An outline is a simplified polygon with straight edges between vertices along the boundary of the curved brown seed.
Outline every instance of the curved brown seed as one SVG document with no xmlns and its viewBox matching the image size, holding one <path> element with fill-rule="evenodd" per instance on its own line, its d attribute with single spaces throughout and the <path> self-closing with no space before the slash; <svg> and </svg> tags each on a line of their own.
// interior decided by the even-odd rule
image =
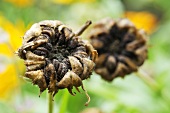
<svg viewBox="0 0 170 113">
<path fill-rule="evenodd" d="M 34 49 L 43 44 L 48 42 L 48 39 L 46 38 L 44 39 L 40 39 L 35 41 L 33 46 L 31 46 L 31 49 Z"/>
<path fill-rule="evenodd" d="M 50 81 L 48 87 L 49 93 L 53 93 L 57 91 L 59 89 L 56 89 L 56 85 L 57 81 L 55 77 L 56 73 L 55 69 L 53 65 L 53 63 L 52 65 L 51 63 L 47 65 L 45 69 L 45 71 L 47 74 L 47 75 L 50 79 Z"/>
<path fill-rule="evenodd" d="M 137 65 L 141 65 L 145 62 L 144 61 L 147 57 L 147 46 L 142 46 L 144 47 L 138 48 L 135 52 L 135 53 L 138 57 L 137 56 L 138 60 L 136 63 Z"/>
<path fill-rule="evenodd" d="M 89 42 L 83 41 L 85 42 L 86 52 L 89 54 L 87 55 L 91 55 L 90 56 L 92 60 L 92 61 L 96 61 L 97 57 L 98 57 L 98 53 L 97 52 Z"/>
<path fill-rule="evenodd" d="M 127 57 L 121 55 L 120 54 L 118 58 L 120 58 L 118 59 L 123 61 L 126 62 L 126 66 L 127 64 L 129 68 L 133 71 L 137 71 L 137 67 L 135 63 Z"/>
<path fill-rule="evenodd" d="M 130 72 L 131 72 L 131 69 L 127 67 L 124 63 L 119 62 L 115 71 L 111 76 L 112 76 L 112 80 L 113 79 L 118 76 L 124 77 L 124 76 Z"/>
<path fill-rule="evenodd" d="M 54 28 L 53 30 L 51 27 L 46 27 L 44 28 L 43 28 L 42 32 L 43 34 L 47 34 L 48 36 L 53 37 L 55 34 Z"/>
<path fill-rule="evenodd" d="M 140 40 L 134 40 L 134 41 L 127 44 L 126 47 L 127 52 L 128 51 L 132 51 L 132 52 L 144 45 L 145 41 L 142 39 Z"/>
<path fill-rule="evenodd" d="M 34 64 L 36 65 L 31 65 L 27 66 L 26 70 L 27 68 L 27 71 L 31 71 L 36 70 L 41 68 L 44 64 Z"/>
<path fill-rule="evenodd" d="M 38 85 L 40 89 L 40 92 L 43 92 L 47 87 L 46 80 L 45 82 L 44 72 L 42 70 L 39 70 L 35 71 L 30 71 L 25 73 L 25 76 L 29 78 L 33 81 L 33 83 Z"/>
<path fill-rule="evenodd" d="M 105 58 L 106 59 L 108 55 L 106 54 L 101 54 L 96 61 L 96 66 L 99 67 L 103 66 L 105 62 Z"/>
<path fill-rule="evenodd" d="M 45 59 L 44 56 L 39 56 L 35 54 L 30 51 L 27 51 L 26 54 L 26 58 L 30 60 L 40 60 L 41 61 Z"/>
<path fill-rule="evenodd" d="M 106 60 L 105 65 L 107 68 L 109 72 L 114 72 L 116 67 L 117 62 L 115 57 L 112 55 L 108 56 L 108 58 Z"/>
<path fill-rule="evenodd" d="M 113 79 L 112 75 L 111 74 L 111 72 L 110 74 L 106 67 L 100 67 L 102 68 L 98 68 L 94 71 L 97 73 L 100 73 L 101 77 L 105 79 L 105 80 L 112 81 Z M 109 74 L 110 76 L 108 76 Z"/>
<path fill-rule="evenodd" d="M 32 25 L 30 29 L 26 32 L 23 38 L 24 40 L 23 39 L 23 44 L 25 44 L 34 38 L 40 35 L 42 30 L 39 24 L 37 23 L 36 23 Z"/>
<path fill-rule="evenodd" d="M 78 87 L 82 85 L 82 81 L 80 77 L 75 73 L 72 71 L 68 71 L 70 72 L 67 72 L 63 78 L 62 78 L 60 82 L 57 83 L 57 87 L 60 88 L 65 88 L 74 87 L 72 86 Z"/>
<path fill-rule="evenodd" d="M 45 61 L 41 61 L 29 60 L 25 60 L 25 62 L 24 62 L 26 66 L 39 64 L 45 64 Z"/>
<path fill-rule="evenodd" d="M 68 56 L 69 60 L 71 65 L 72 71 L 78 75 L 82 74 L 83 70 L 82 64 L 80 62 L 77 58 L 72 56 Z"/>
<path fill-rule="evenodd" d="M 92 70 L 93 70 L 95 65 L 93 61 L 92 61 L 87 58 L 82 58 L 81 61 L 83 65 L 83 73 L 81 75 L 81 79 L 83 80 L 87 78 L 89 78 L 90 74 L 91 72 L 92 74 Z"/>
</svg>

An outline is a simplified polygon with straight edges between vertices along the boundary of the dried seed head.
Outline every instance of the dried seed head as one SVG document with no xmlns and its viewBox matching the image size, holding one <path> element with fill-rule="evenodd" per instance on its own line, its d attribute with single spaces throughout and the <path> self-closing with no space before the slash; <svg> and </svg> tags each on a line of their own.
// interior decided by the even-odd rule
<svg viewBox="0 0 170 113">
<path fill-rule="evenodd" d="M 23 38 L 23 45 L 19 48 L 17 53 L 20 58 L 25 60 L 25 64 L 27 68 L 25 76 L 31 79 L 33 83 L 39 86 L 41 92 L 48 88 L 49 93 L 53 93 L 53 97 L 57 93 L 59 89 L 67 88 L 69 92 L 73 95 L 72 90 L 73 87 L 76 87 L 77 91 L 79 86 L 83 87 L 82 80 L 89 78 L 94 68 L 94 61 L 97 56 L 97 52 L 93 49 L 92 45 L 87 42 L 83 41 L 79 36 L 91 23 L 89 20 L 79 31 L 73 34 L 72 30 L 61 22 L 56 20 L 45 20 L 34 24 L 25 34 Z M 88 99 L 90 99 L 87 94 Z"/>
<path fill-rule="evenodd" d="M 110 81 L 117 77 L 122 77 L 135 71 L 137 71 L 138 67 L 142 65 L 147 57 L 147 46 L 146 41 L 147 43 L 147 37 L 144 31 L 136 29 L 134 25 L 127 19 L 120 19 L 116 21 L 112 19 L 108 18 L 102 20 L 95 24 L 91 31 L 89 38 L 91 39 L 91 43 L 93 46 L 97 51 L 99 55 L 99 57 L 96 61 L 96 65 L 95 72 L 99 74 L 104 79 Z"/>
</svg>

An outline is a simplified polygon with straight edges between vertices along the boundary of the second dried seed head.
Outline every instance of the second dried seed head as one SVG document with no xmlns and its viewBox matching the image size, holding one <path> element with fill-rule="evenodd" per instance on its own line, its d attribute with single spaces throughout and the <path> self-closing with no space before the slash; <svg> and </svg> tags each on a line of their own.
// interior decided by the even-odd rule
<svg viewBox="0 0 170 113">
<path fill-rule="evenodd" d="M 144 31 L 140 29 L 140 30 L 137 29 L 132 22 L 125 18 L 124 19 L 120 19 L 116 21 L 112 19 L 108 18 L 102 20 L 95 24 L 91 31 L 89 38 L 91 39 L 91 43 L 96 50 L 98 51 L 99 56 L 96 62 L 96 65 L 95 72 L 99 74 L 104 79 L 110 81 L 117 77 L 122 77 L 135 71 L 137 71 L 138 67 L 142 65 L 147 57 L 147 37 Z"/>
</svg>

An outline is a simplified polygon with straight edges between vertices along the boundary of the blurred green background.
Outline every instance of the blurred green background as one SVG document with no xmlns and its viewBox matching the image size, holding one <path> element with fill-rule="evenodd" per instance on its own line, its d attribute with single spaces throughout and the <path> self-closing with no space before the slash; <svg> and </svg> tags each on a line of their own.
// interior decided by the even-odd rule
<svg viewBox="0 0 170 113">
<path fill-rule="evenodd" d="M 23 33 L 34 23 L 43 20 L 59 20 L 61 21 L 70 27 L 75 31 L 88 20 L 90 20 L 94 23 L 101 19 L 106 17 L 117 18 L 127 17 L 139 28 L 143 28 L 148 32 L 149 38 L 149 49 L 148 58 L 142 67 L 141 65 L 138 73 L 134 73 L 125 77 L 124 79 L 118 78 L 109 83 L 101 79 L 102 78 L 94 73 L 89 80 L 83 81 L 86 88 L 91 98 L 91 101 L 88 107 L 85 107 L 84 104 L 87 100 L 85 95 L 82 93 L 77 93 L 76 96 L 71 96 L 66 90 L 62 90 L 54 97 L 54 113 L 100 113 L 93 111 L 94 112 L 87 111 L 90 107 L 105 113 L 170 113 L 170 60 L 169 62 L 170 54 L 170 9 L 169 7 L 170 1 L 168 0 L 97 0 L 0 0 L 0 113 L 47 113 L 47 92 L 43 93 L 40 98 L 38 97 L 39 93 L 38 87 L 34 86 L 30 83 L 25 81 L 22 77 L 24 75 L 25 69 L 23 62 L 15 54 L 16 49 L 21 46 Z M 85 39 L 88 34 L 88 30 L 81 36 Z"/>
</svg>

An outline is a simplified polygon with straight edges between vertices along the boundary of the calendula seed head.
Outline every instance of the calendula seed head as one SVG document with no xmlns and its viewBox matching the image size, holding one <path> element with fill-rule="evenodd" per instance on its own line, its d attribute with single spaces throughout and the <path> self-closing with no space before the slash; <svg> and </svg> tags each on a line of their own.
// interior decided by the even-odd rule
<svg viewBox="0 0 170 113">
<path fill-rule="evenodd" d="M 18 50 L 18 55 L 20 58 L 25 60 L 26 70 L 25 76 L 31 79 L 34 84 L 39 86 L 41 92 L 48 88 L 48 92 L 53 94 L 53 97 L 57 93 L 59 89 L 67 88 L 69 92 L 74 95 L 71 88 L 76 87 L 77 90 L 79 86 L 83 87 L 82 80 L 89 78 L 95 66 L 94 61 L 97 56 L 97 52 L 94 49 L 91 44 L 81 39 L 79 36 L 91 23 L 87 23 L 76 33 L 72 32 L 72 29 L 68 27 L 61 22 L 57 20 L 47 20 L 37 23 L 33 24 L 29 30 L 25 34 L 23 38 L 23 42 L 22 46 Z"/>
<path fill-rule="evenodd" d="M 99 55 L 98 59 L 96 61 L 96 65 L 95 72 L 99 74 L 104 79 L 110 81 L 117 77 L 122 77 L 135 71 L 137 71 L 138 67 L 142 65 L 147 57 L 147 36 L 145 32 L 141 29 L 137 29 L 132 22 L 125 18 L 115 20 L 108 18 L 106 18 L 102 20 L 95 24 L 90 33 L 89 37 L 93 46 L 97 51 Z"/>
</svg>

